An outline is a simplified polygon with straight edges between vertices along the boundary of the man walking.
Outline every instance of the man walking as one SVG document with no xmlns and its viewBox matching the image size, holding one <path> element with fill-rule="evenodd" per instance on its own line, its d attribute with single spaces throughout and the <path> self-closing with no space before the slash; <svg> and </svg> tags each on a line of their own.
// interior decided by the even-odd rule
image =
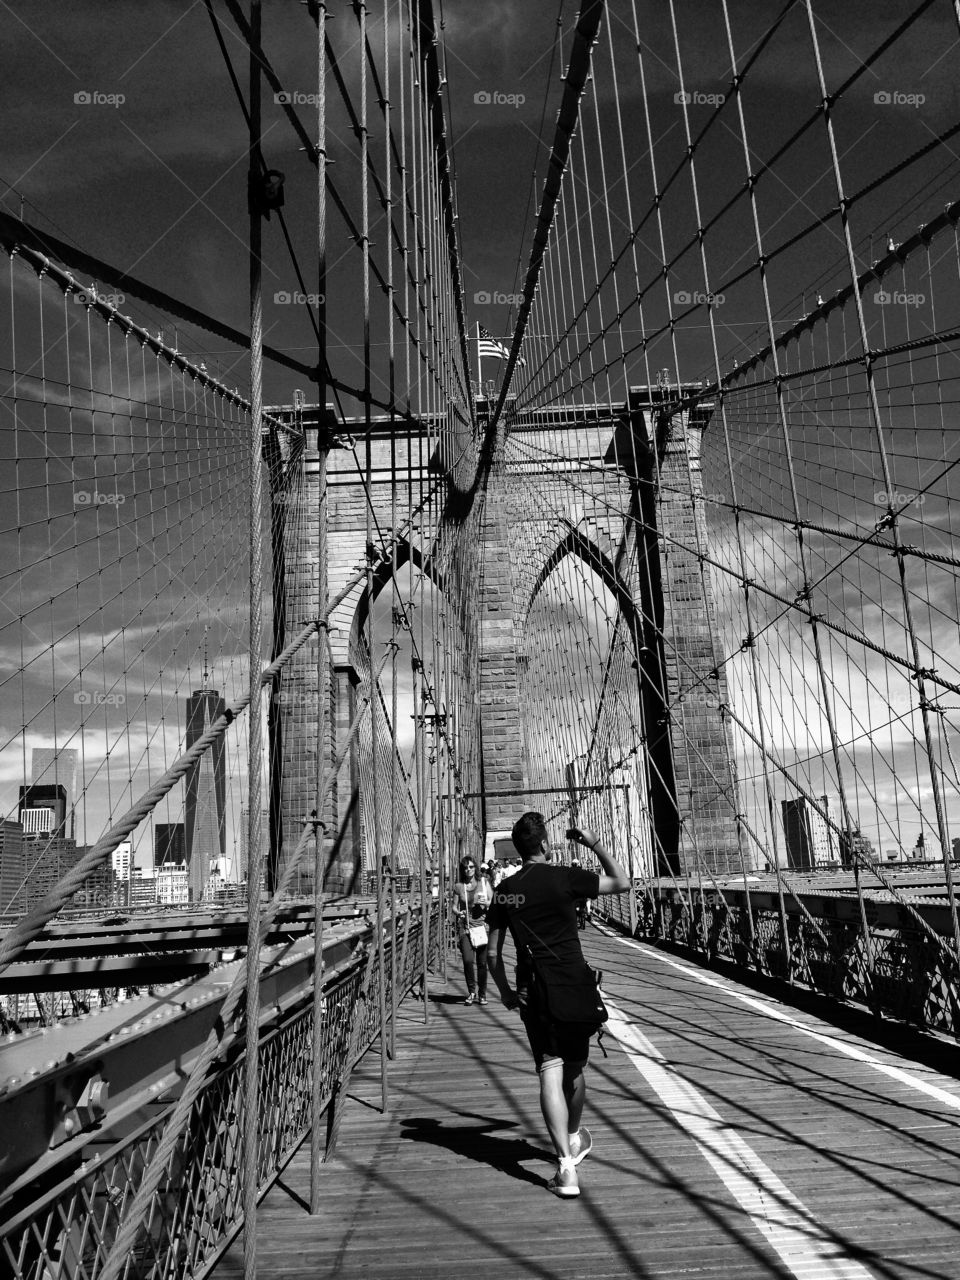
<svg viewBox="0 0 960 1280">
<path fill-rule="evenodd" d="M 590 830 L 569 829 L 568 836 L 594 853 L 605 873 L 549 865 L 552 855 L 543 815 L 529 811 L 513 826 L 512 839 L 522 858 L 522 868 L 499 888 L 489 914 L 488 968 L 508 1009 L 518 1005 L 539 1075 L 541 1109 L 560 1164 L 548 1188 L 560 1197 L 571 1198 L 581 1194 L 576 1167 L 590 1151 L 593 1139 L 580 1122 L 585 1098 L 584 1068 L 588 1057 L 590 1032 L 580 1025 L 553 1020 L 544 1006 L 540 984 L 534 982 L 534 966 L 553 983 L 576 985 L 590 979 L 578 936 L 576 905 L 579 900 L 628 891 L 632 886 L 625 871 Z M 517 949 L 517 991 L 510 988 L 501 957 L 505 928 L 509 927 Z"/>
</svg>

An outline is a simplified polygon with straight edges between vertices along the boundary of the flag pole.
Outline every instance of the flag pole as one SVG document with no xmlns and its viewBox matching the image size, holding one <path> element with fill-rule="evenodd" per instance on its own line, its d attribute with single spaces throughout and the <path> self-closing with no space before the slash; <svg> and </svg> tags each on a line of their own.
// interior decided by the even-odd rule
<svg viewBox="0 0 960 1280">
<path fill-rule="evenodd" d="M 477 376 L 478 394 L 483 394 L 482 373 L 480 347 L 480 323 L 478 319 L 476 323 L 477 335 L 476 333 L 477 349 Z"/>
</svg>

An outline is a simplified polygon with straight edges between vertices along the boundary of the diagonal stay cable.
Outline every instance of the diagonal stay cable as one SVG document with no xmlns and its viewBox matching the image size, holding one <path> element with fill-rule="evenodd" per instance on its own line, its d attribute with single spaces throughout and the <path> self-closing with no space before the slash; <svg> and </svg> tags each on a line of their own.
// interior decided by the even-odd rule
<svg viewBox="0 0 960 1280">
<path fill-rule="evenodd" d="M 569 158 L 571 140 L 579 117 L 580 104 L 590 71 L 593 44 L 596 40 L 604 10 L 603 0 L 583 0 L 576 26 L 561 106 L 558 116 L 541 206 L 530 255 L 528 270 L 509 357 L 498 400 L 488 428 L 488 433 L 495 433 L 503 411 L 517 364 L 550 236 L 563 177 Z"/>
</svg>

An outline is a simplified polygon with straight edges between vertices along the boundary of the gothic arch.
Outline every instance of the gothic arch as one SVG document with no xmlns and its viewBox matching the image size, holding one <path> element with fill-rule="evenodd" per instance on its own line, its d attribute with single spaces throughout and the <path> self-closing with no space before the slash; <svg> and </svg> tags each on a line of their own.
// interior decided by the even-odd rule
<svg viewBox="0 0 960 1280">
<path fill-rule="evenodd" d="M 350 629 L 350 646 L 358 641 L 366 625 L 371 599 L 375 602 L 381 593 L 401 570 L 410 564 L 430 580 L 434 588 L 451 600 L 449 579 L 437 565 L 434 557 L 425 554 L 420 546 L 404 538 L 397 542 L 396 572 L 392 558 L 379 561 L 373 572 L 373 593 L 367 592 L 365 584 L 361 583 L 356 588 L 357 600 Z"/>
<path fill-rule="evenodd" d="M 626 622 L 633 646 L 633 664 L 636 670 L 643 727 L 643 734 L 640 743 L 648 759 L 649 795 L 652 843 L 660 873 L 678 869 L 677 852 L 680 830 L 674 753 L 667 712 L 667 692 L 664 686 L 664 658 L 662 637 L 658 635 L 653 600 L 646 602 L 652 616 L 648 620 L 610 557 L 578 528 L 571 524 L 542 564 L 524 605 L 519 628 L 520 650 L 525 651 L 530 613 L 550 576 L 568 558 L 579 559 L 607 588 Z"/>
<path fill-rule="evenodd" d="M 568 556 L 580 559 L 597 575 L 614 597 L 627 622 L 634 644 L 634 658 L 638 661 L 646 633 L 641 612 L 637 607 L 631 593 L 617 572 L 610 558 L 602 552 L 596 544 L 574 527 L 570 527 L 565 537 L 559 541 L 540 569 L 523 609 L 521 621 L 521 634 L 526 635 L 528 619 L 537 597 L 551 574 Z"/>
</svg>

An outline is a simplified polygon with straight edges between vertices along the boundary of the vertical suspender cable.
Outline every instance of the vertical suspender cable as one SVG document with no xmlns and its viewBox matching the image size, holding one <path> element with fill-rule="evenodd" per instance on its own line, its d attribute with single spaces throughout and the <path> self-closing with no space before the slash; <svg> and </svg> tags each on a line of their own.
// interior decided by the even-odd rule
<svg viewBox="0 0 960 1280">
<path fill-rule="evenodd" d="M 389 244 L 393 218 L 393 169 L 391 153 L 390 52 L 388 1 L 383 1 L 383 48 L 384 52 L 383 97 L 385 177 L 385 197 L 388 247 L 387 261 L 388 387 L 388 401 L 391 407 L 390 420 L 390 473 L 392 477 L 390 507 L 391 603 L 396 601 L 398 554 L 397 538 L 396 431 L 393 409 L 395 401 L 394 299 L 394 254 Z M 391 609 L 391 684 L 389 785 L 390 789 L 390 868 L 392 936 L 391 963 L 390 1056 L 395 1057 L 396 1047 L 397 966 L 397 888 L 398 768 L 397 717 L 398 713 L 396 607 Z"/>
<path fill-rule="evenodd" d="M 849 223 L 849 217 L 834 134 L 830 98 L 827 93 L 818 36 L 810 0 L 806 0 L 808 22 L 817 69 L 824 123 L 827 132 L 850 279 L 853 286 L 852 296 L 857 316 L 871 419 L 887 494 L 895 489 L 892 477 L 875 382 L 874 359 L 871 355 L 855 261 Z M 905 626 L 909 640 L 912 659 L 912 677 L 916 682 L 932 791 L 943 860 L 945 881 L 950 909 L 955 955 L 960 956 L 960 927 L 951 866 L 951 849 L 939 778 L 935 763 L 930 718 L 930 701 L 927 695 L 921 656 L 906 579 L 906 566 L 902 546 L 902 537 L 895 504 L 890 502 L 889 520 L 899 575 Z M 844 795 L 841 791 L 849 848 L 853 850 L 851 826 Z M 864 937 L 872 972 L 872 957 L 869 931 L 864 918 Z M 859 875 L 859 858 L 855 868 Z"/>
<path fill-rule="evenodd" d="M 421 890 L 421 942 L 422 998 L 424 1025 L 429 1022 L 429 1002 L 427 980 L 430 950 L 429 926 L 432 909 L 432 869 L 428 877 L 424 816 L 424 785 L 422 767 L 422 730 L 418 716 L 419 698 L 414 623 L 415 616 L 414 554 L 416 526 L 414 516 L 414 467 L 420 462 L 414 459 L 414 429 L 412 423 L 410 293 L 411 281 L 409 234 L 413 217 L 408 182 L 408 142 L 407 121 L 410 121 L 409 144 L 411 157 L 415 154 L 415 90 L 417 71 L 414 54 L 411 12 L 408 8 L 406 28 L 408 45 L 404 46 L 401 17 L 398 12 L 399 81 L 401 160 L 399 172 L 402 220 L 402 239 L 401 250 L 404 284 L 403 314 L 407 432 L 407 506 L 410 513 L 407 594 L 414 738 L 412 752 L 411 771 L 415 776 L 417 816 L 417 843 Z M 408 59 L 410 63 L 406 85 L 404 79 L 404 63 Z"/>
<path fill-rule="evenodd" d="M 249 79 L 250 120 L 248 186 L 249 225 L 251 404 L 250 443 L 250 496 L 249 685 L 250 689 L 248 755 L 248 917 L 243 1134 L 244 1280 L 256 1280 L 256 1215 L 259 1155 L 259 1096 L 260 928 L 262 849 L 261 792 L 261 675 L 262 661 L 261 574 L 262 478 L 261 474 L 262 354 L 263 325 L 261 266 L 262 223 L 259 196 L 260 172 L 261 71 L 257 52 L 261 42 L 261 0 L 251 0 Z"/>
<path fill-rule="evenodd" d="M 372 767 L 370 805 L 371 822 L 367 826 L 367 833 L 372 839 L 376 884 L 377 955 L 380 1032 L 381 1100 L 383 1111 L 388 1108 L 388 1088 L 384 928 L 385 892 L 380 836 L 380 804 L 377 759 L 379 697 L 375 687 L 376 679 L 374 611 L 374 559 L 372 494 L 373 472 L 372 464 L 370 288 L 369 162 L 367 46 L 367 9 L 364 0 L 358 0 L 355 6 L 359 27 L 360 90 L 361 245 L 362 251 L 364 386 L 365 480 L 367 494 L 366 517 L 367 669 L 370 703 L 369 709 Z"/>
<path fill-rule="evenodd" d="M 698 231 L 700 261 L 707 301 L 707 313 L 715 353 L 716 349 L 714 307 L 711 293 L 705 242 L 702 226 L 701 204 L 695 157 L 696 151 L 692 141 L 686 98 L 681 94 L 685 135 L 687 140 L 688 159 L 687 164 L 691 185 L 691 197 Z M 684 430 L 687 440 L 687 474 L 693 517 L 693 533 L 700 566 L 703 611 L 709 613 L 709 580 L 703 557 L 705 549 L 702 544 L 696 500 L 702 493 L 695 495 L 690 453 L 690 417 L 694 411 L 692 407 L 687 410 Z M 698 868 L 703 918 L 707 919 L 707 909 L 703 894 L 701 872 L 704 868 L 697 838 L 695 811 L 695 799 L 691 788 L 690 805 L 691 827 L 690 832 Z M 682 57 L 675 8 L 671 0 L 670 15 L 679 81 L 683 85 Z M 718 658 L 715 645 L 715 628 L 711 623 L 708 627 L 714 669 L 719 673 Z M 681 714 L 684 730 L 684 740 L 688 739 L 684 709 L 681 704 Z M 721 721 L 720 731 L 725 746 L 727 738 L 725 723 Z M 743 871 L 742 846 L 738 843 Z M 708 874 L 717 868 L 706 867 Z M 734 799 L 733 805 L 735 812 L 738 807 Z M 698 456 L 702 446 L 697 443 Z M 738 842 L 740 838 L 740 829 L 738 824 Z"/>
<path fill-rule="evenodd" d="M 316 1215 L 320 1212 L 321 1116 L 325 1083 L 321 1069 L 324 1033 L 323 1006 L 323 910 L 325 834 L 324 814 L 320 806 L 325 769 L 332 768 L 333 753 L 327 763 L 327 721 L 329 694 L 329 657 L 328 632 L 325 626 L 318 634 L 317 663 L 317 707 L 314 890 L 315 897 L 311 1104 L 311 1162 L 310 1213 Z M 317 128 L 318 370 L 318 468 L 317 583 L 320 617 L 326 614 L 328 591 L 327 556 L 327 466 L 329 439 L 325 413 L 327 356 L 326 349 L 326 123 L 325 100 L 326 59 L 326 0 L 316 0 L 313 16 L 317 27 Z"/>
<path fill-rule="evenodd" d="M 631 229 L 630 243 L 632 272 L 629 278 L 635 296 L 641 332 L 645 331 L 643 299 L 639 278 L 639 271 L 630 188 L 621 105 L 616 70 L 612 25 L 607 23 L 607 42 L 617 123 L 617 133 L 627 224 Z M 646 723 L 643 678 L 643 652 L 646 648 L 645 632 L 648 624 L 642 621 L 633 638 L 637 671 L 637 695 L 639 707 L 640 736 L 645 743 L 653 727 Z M 634 534 L 636 541 L 635 555 L 638 588 L 641 593 L 646 585 L 648 600 L 653 598 L 647 533 L 638 519 Z M 638 516 L 642 513 L 644 485 L 648 483 L 648 476 L 640 470 L 637 449 L 637 434 L 631 415 L 628 420 L 632 425 L 629 433 L 631 464 L 636 486 L 634 501 L 638 507 Z M 650 753 L 645 750 L 636 757 L 644 783 L 647 805 L 652 796 Z M 624 357 L 623 370 L 625 409 L 631 413 L 631 389 L 627 363 Z M 648 348 L 643 344 L 643 358 L 648 388 L 650 384 Z M 636 895 L 631 892 L 631 920 L 635 923 Z M 623 331 L 618 318 L 621 348 L 623 344 Z"/>
</svg>

